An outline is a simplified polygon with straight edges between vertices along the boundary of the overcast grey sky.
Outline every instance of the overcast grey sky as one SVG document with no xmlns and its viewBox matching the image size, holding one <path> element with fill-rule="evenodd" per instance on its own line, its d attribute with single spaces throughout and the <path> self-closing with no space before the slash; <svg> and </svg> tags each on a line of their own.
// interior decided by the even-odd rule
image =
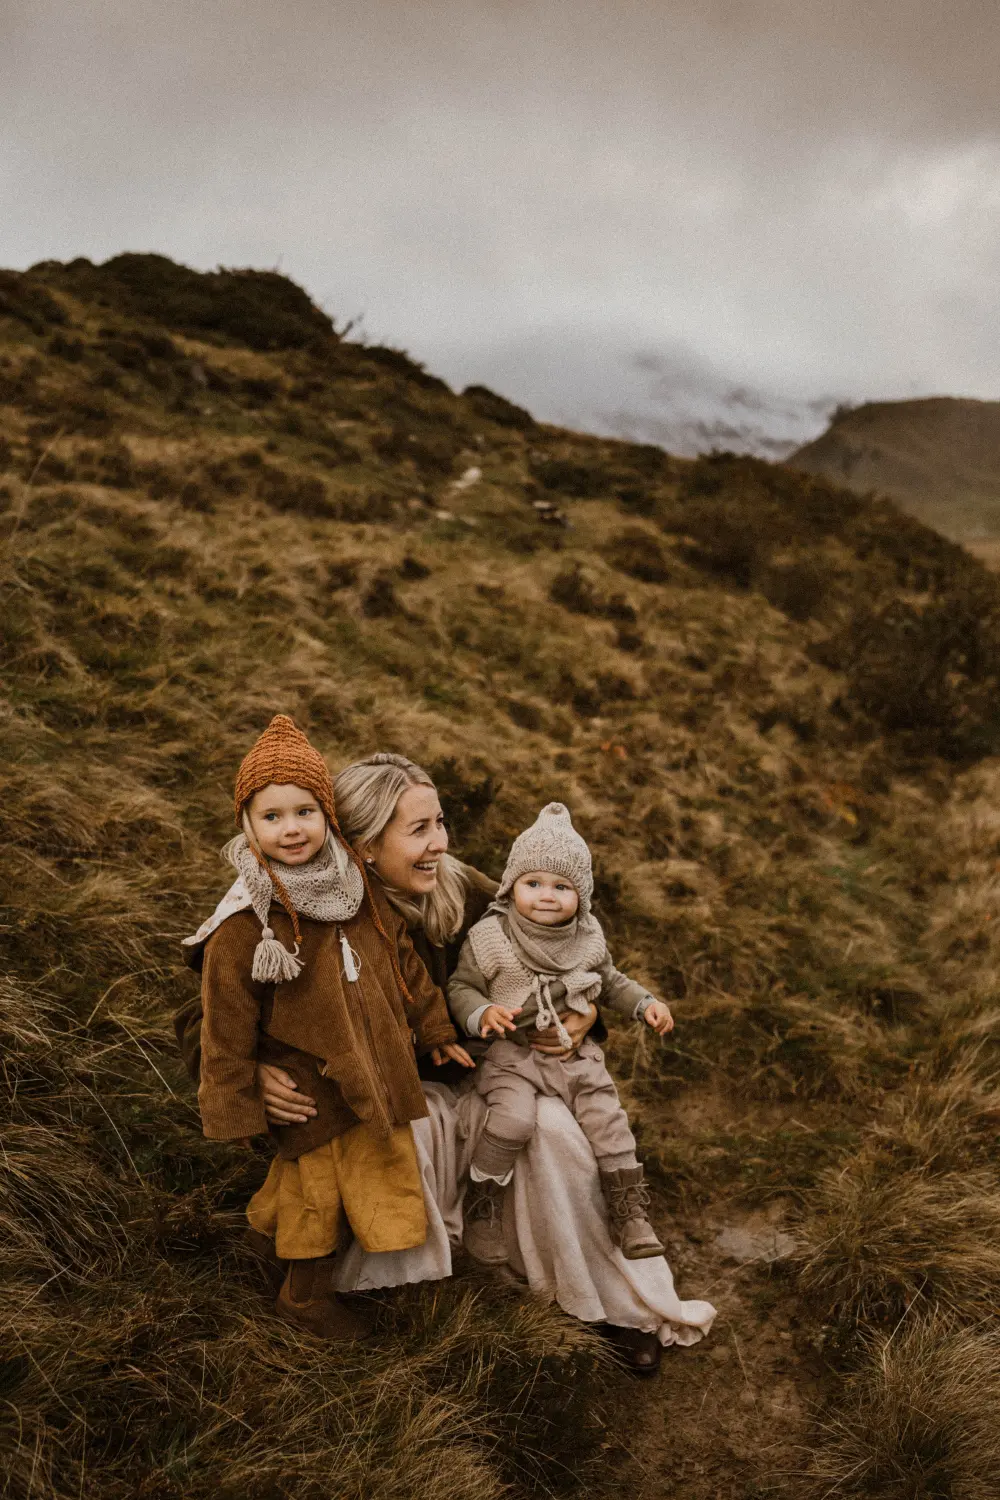
<svg viewBox="0 0 1000 1500">
<path fill-rule="evenodd" d="M 796 435 L 821 424 L 822 400 L 946 392 L 1000 398 L 997 347 L 1000 312 L 1000 5 L 990 0 L 368 0 L 0 0 L 0 265 L 154 248 L 196 266 L 281 264 L 339 320 L 363 312 L 368 335 L 404 346 L 454 383 L 482 380 L 530 402 L 541 415 L 636 430 L 691 446 L 703 420 Z"/>
</svg>

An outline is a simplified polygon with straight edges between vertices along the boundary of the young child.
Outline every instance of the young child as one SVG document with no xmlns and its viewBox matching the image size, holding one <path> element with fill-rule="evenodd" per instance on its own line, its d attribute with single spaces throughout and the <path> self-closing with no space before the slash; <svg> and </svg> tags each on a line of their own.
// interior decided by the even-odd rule
<svg viewBox="0 0 1000 1500">
<path fill-rule="evenodd" d="M 559 1095 L 570 1108 L 594 1150 L 609 1211 L 612 1240 L 629 1260 L 665 1253 L 647 1218 L 649 1197 L 627 1119 L 599 1047 L 587 1037 L 567 1057 L 544 1055 L 529 1048 L 529 1031 L 555 1027 L 566 1048 L 573 1046 L 557 1012 L 564 1008 L 584 1012 L 598 999 L 628 1018 L 642 1019 L 661 1036 L 674 1027 L 669 1008 L 614 968 L 600 925 L 590 912 L 593 881 L 590 851 L 561 803 L 550 803 L 514 842 L 497 894 L 485 917 L 470 930 L 448 989 L 452 1015 L 470 1036 L 495 1037 L 477 1076 L 477 1089 L 490 1106 L 486 1124 L 473 1156 L 470 1175 L 475 1185 L 466 1197 L 464 1242 L 471 1255 L 487 1264 L 507 1260 L 500 1211 L 503 1189 L 510 1180 L 517 1155 L 534 1133 L 537 1094 Z"/>
<path fill-rule="evenodd" d="M 424 1200 L 410 1123 L 428 1113 L 413 1050 L 468 1060 L 451 1024 L 443 996 L 412 949 L 403 918 L 367 884 L 363 863 L 343 839 L 336 820 L 332 783 L 323 759 L 289 717 L 278 714 L 245 757 L 235 783 L 235 815 L 242 832 L 224 851 L 240 877 L 212 916 L 187 943 L 192 967 L 201 969 L 203 1005 L 199 1101 L 206 1137 L 245 1140 L 270 1129 L 254 1076 L 258 1061 L 286 1070 L 316 1105 L 306 1122 L 270 1127 L 278 1151 L 267 1180 L 248 1206 L 252 1228 L 275 1238 L 275 1253 L 290 1264 L 276 1304 L 280 1316 L 325 1338 L 361 1338 L 369 1329 L 334 1293 L 334 1261 L 345 1218 L 365 1250 L 400 1250 L 422 1244 L 427 1233 Z"/>
</svg>

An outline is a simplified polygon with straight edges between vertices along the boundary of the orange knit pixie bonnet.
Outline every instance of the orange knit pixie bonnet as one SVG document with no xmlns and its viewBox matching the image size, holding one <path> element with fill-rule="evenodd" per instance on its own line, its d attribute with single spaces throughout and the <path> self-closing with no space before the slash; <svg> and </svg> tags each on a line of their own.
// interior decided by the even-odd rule
<svg viewBox="0 0 1000 1500">
<path fill-rule="evenodd" d="M 235 819 L 239 826 L 245 806 L 255 794 L 269 785 L 295 785 L 313 793 L 323 810 L 332 828 L 342 838 L 336 818 L 332 779 L 322 757 L 288 715 L 279 714 L 274 717 L 244 758 L 237 774 L 234 796 Z"/>
<path fill-rule="evenodd" d="M 311 792 L 322 807 L 331 830 L 361 873 L 372 919 L 388 950 L 395 978 L 405 1003 L 413 1003 L 399 966 L 396 944 L 386 931 L 372 898 L 365 865 L 342 833 L 337 820 L 332 780 L 324 759 L 289 715 L 277 714 L 273 718 L 240 764 L 234 790 L 234 811 L 237 825 L 242 826 L 243 815 L 252 797 L 269 785 L 294 785 Z M 302 942 L 298 916 L 290 896 L 272 863 L 264 860 L 254 847 L 258 862 L 271 878 L 277 898 L 292 922 L 296 943 Z"/>
</svg>

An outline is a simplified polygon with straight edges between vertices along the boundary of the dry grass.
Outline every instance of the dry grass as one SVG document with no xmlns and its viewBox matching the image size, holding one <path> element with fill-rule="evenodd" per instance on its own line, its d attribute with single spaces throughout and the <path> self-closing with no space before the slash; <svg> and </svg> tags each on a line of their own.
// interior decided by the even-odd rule
<svg viewBox="0 0 1000 1500">
<path fill-rule="evenodd" d="M 797 1491 L 817 1497 L 861 1496 L 879 1500 L 990 1500 L 996 1493 L 1000 1446 L 995 1415 L 1000 1398 L 1000 1337 L 995 1329 L 960 1327 L 941 1317 L 903 1322 L 892 1334 L 872 1340 L 862 1371 L 850 1380 L 838 1411 L 825 1424 L 822 1443 Z"/>
<path fill-rule="evenodd" d="M 678 1209 L 726 1196 L 758 1203 L 793 1194 L 807 1223 L 804 1268 L 818 1316 L 856 1329 L 941 1300 L 960 1318 L 984 1317 L 997 1240 L 991 1154 L 999 1007 L 995 929 L 1000 832 L 994 808 L 997 584 L 961 552 L 892 511 L 762 464 L 722 457 L 684 465 L 652 450 L 545 429 L 481 389 L 460 398 L 395 352 L 348 345 L 283 282 L 200 278 L 129 260 L 110 269 L 48 267 L 5 284 L 0 321 L 0 646 L 4 671 L 2 837 L 6 1117 L 0 1199 L 12 1274 L 5 1296 L 13 1352 L 4 1377 L 7 1492 L 18 1497 L 255 1495 L 455 1494 L 625 1492 L 630 1471 L 599 1460 L 606 1380 L 591 1344 L 569 1321 L 460 1280 L 437 1293 L 386 1298 L 380 1343 L 356 1358 L 297 1343 L 266 1312 L 266 1282 L 239 1246 L 240 1209 L 264 1162 L 203 1140 L 170 1042 L 169 1013 L 192 989 L 176 947 L 218 897 L 232 767 L 272 711 L 292 711 L 336 765 L 379 746 L 423 760 L 438 778 L 460 854 L 496 874 L 511 836 L 553 795 L 567 801 L 597 852 L 598 906 L 618 961 L 674 1002 L 680 1026 L 666 1045 L 617 1028 L 609 1045 L 647 1154 Z M 530 501 L 556 499 L 571 525 L 545 524 Z M 915 714 L 913 684 L 929 653 L 934 670 L 918 678 L 934 722 Z M 902 608 L 891 652 L 878 647 L 880 623 Z"/>
</svg>

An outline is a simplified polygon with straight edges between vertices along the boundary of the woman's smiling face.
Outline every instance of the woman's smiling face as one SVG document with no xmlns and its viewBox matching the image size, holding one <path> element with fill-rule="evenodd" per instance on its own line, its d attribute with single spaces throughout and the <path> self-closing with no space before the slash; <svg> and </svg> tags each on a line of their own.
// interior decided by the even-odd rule
<svg viewBox="0 0 1000 1500">
<path fill-rule="evenodd" d="M 448 837 L 438 795 L 434 787 L 414 785 L 407 788 L 400 796 L 393 816 L 380 837 L 364 852 L 386 884 L 402 892 L 418 897 L 430 894 L 437 885 L 439 860 L 448 849 Z"/>
</svg>

